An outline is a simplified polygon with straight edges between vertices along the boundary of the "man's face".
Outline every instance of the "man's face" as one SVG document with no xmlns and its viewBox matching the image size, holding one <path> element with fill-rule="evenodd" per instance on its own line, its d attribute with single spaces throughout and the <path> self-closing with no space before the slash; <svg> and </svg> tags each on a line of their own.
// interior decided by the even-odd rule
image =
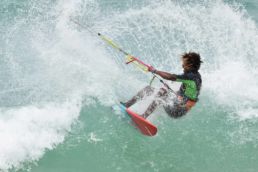
<svg viewBox="0 0 258 172">
<path fill-rule="evenodd" d="M 184 58 L 182 60 L 182 66 L 185 72 L 186 71 L 187 71 L 191 69 L 191 65 L 187 64 L 187 60 L 188 59 Z"/>
</svg>

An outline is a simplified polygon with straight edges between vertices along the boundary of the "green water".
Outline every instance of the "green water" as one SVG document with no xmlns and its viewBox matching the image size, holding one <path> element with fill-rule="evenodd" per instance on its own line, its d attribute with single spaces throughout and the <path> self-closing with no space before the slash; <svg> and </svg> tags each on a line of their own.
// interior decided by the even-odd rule
<svg viewBox="0 0 258 172">
<path fill-rule="evenodd" d="M 198 106 L 203 110 L 193 110 L 190 115 L 180 120 L 169 120 L 164 117 L 158 119 L 159 135 L 153 138 L 144 137 L 138 133 L 131 127 L 115 116 L 111 114 L 109 109 L 104 107 L 100 110 L 93 108 L 86 108 L 81 112 L 80 121 L 85 125 L 76 132 L 71 134 L 63 144 L 59 146 L 53 151 L 49 152 L 39 161 L 37 166 L 33 168 L 33 171 L 240 171 L 254 171 L 258 168 L 257 161 L 258 156 L 254 152 L 257 148 L 256 143 L 252 142 L 241 143 L 239 140 L 246 136 L 235 136 L 230 134 L 240 129 L 236 127 L 236 121 L 232 122 L 225 118 L 226 114 L 221 111 L 216 111 L 212 114 L 208 113 L 212 107 Z M 256 131 L 257 127 L 250 122 L 239 122 L 237 125 L 247 126 L 252 130 Z M 91 133 L 94 133 L 97 141 L 92 141 L 96 139 L 91 139 Z M 200 113 L 204 111 L 207 112 L 205 116 Z M 240 133 L 244 135 L 248 133 Z"/>
<path fill-rule="evenodd" d="M 258 13 L 257 15 L 258 3 L 250 0 L 234 2 L 230 1 L 151 1 L 105 1 L 101 0 L 55 1 L 6 1 L 0 1 L 1 26 L 0 49 L 0 98 L 0 171 L 65 172 L 111 172 L 115 171 L 132 172 L 173 172 L 207 172 L 256 172 L 258 168 L 257 144 L 258 140 L 258 102 L 256 98 L 258 82 L 257 77 L 258 30 L 257 29 Z M 200 72 L 203 77 L 203 85 L 199 102 L 185 117 L 178 119 L 171 119 L 160 109 L 153 114 L 152 122 L 158 127 L 158 134 L 154 137 L 145 137 L 128 124 L 128 120 L 124 115 L 112 112 L 111 107 L 116 101 L 128 99 L 149 82 L 151 76 L 140 72 L 133 67 L 124 65 L 122 56 L 90 33 L 80 28 L 69 21 L 70 16 L 79 20 L 94 32 L 100 32 L 111 37 L 124 48 L 157 68 L 171 72 L 179 73 L 182 71 L 179 57 L 184 51 L 197 50 L 201 55 L 204 62 Z M 155 85 L 160 86 L 156 80 Z"/>
</svg>

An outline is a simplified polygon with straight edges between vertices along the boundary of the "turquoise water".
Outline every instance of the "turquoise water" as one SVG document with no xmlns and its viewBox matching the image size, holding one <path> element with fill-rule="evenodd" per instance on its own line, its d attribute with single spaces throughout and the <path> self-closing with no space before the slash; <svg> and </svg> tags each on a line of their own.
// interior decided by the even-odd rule
<svg viewBox="0 0 258 172">
<path fill-rule="evenodd" d="M 257 55 L 258 51 L 258 31 L 257 27 L 258 17 L 258 4 L 255 0 L 223 1 L 204 0 L 200 1 L 189 0 L 183 1 L 136 1 L 70 0 L 40 1 L 26 0 L 2 0 L 0 4 L 0 107 L 0 171 L 39 172 L 48 171 L 77 172 L 94 171 L 98 172 L 125 171 L 184 172 L 189 171 L 200 172 L 204 171 L 243 172 L 256 172 L 258 168 L 258 103 L 257 99 L 258 89 Z M 111 107 L 116 101 L 128 99 L 149 82 L 151 75 L 143 73 L 131 65 L 125 65 L 123 56 L 109 47 L 95 36 L 71 22 L 70 17 L 80 21 L 95 33 L 100 32 L 110 37 L 126 50 L 159 69 L 175 73 L 182 73 L 180 55 L 186 51 L 196 51 L 200 53 L 204 61 L 200 72 L 203 77 L 203 85 L 199 103 L 182 119 L 170 119 L 160 108 L 149 118 L 159 129 L 157 137 L 144 137 L 126 122 L 128 120 L 121 114 L 112 112 Z M 139 111 L 143 111 L 148 102 L 142 102 L 143 106 L 134 107 Z M 170 83 L 171 87 L 177 88 L 176 83 Z M 159 82 L 155 81 L 154 86 L 159 87 Z"/>
</svg>

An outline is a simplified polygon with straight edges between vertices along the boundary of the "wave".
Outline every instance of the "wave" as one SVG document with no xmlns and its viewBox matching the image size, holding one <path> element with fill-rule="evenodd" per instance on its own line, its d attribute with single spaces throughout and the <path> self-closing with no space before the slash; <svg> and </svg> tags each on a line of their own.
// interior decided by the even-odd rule
<svg viewBox="0 0 258 172">
<path fill-rule="evenodd" d="M 204 82 L 200 98 L 200 104 L 211 104 L 216 107 L 221 107 L 224 112 L 241 120 L 257 118 L 257 107 L 258 103 L 256 98 L 258 83 L 256 70 L 257 66 L 258 40 L 258 33 L 256 25 L 239 4 L 228 4 L 222 1 L 203 1 L 199 2 L 187 1 L 180 2 L 170 1 L 144 1 L 133 5 L 128 2 L 112 9 L 112 4 L 89 0 L 65 1 L 61 0 L 54 2 L 50 1 L 19 3 L 15 6 L 7 1 L 3 8 L 14 9 L 1 20 L 4 34 L 1 38 L 4 49 L 1 53 L 0 99 L 1 108 L 0 113 L 0 136 L 1 140 L 0 157 L 0 170 L 7 170 L 14 168 L 20 168 L 24 162 L 36 161 L 44 155 L 45 151 L 53 149 L 59 144 L 63 142 L 72 125 L 78 118 L 82 101 L 84 107 L 91 103 L 92 99 L 97 100 L 99 105 L 109 106 L 119 99 L 125 99 L 132 95 L 149 81 L 150 75 L 142 74 L 130 65 L 125 65 L 121 55 L 107 46 L 95 36 L 70 22 L 70 16 L 88 26 L 94 32 L 100 32 L 113 39 L 129 52 L 159 69 L 175 73 L 182 73 L 180 58 L 181 53 L 188 51 L 196 51 L 200 53 L 204 62 L 201 68 Z M 257 140 L 252 134 L 251 139 Z M 215 110 L 209 113 L 216 113 Z"/>
</svg>

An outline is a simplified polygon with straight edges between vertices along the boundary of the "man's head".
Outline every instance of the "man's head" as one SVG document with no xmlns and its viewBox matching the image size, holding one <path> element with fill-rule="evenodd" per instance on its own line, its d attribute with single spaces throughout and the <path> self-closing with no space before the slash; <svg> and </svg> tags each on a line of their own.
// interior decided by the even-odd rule
<svg viewBox="0 0 258 172">
<path fill-rule="evenodd" d="M 182 59 L 183 63 L 182 66 L 184 69 L 184 71 L 198 71 L 202 62 L 199 54 L 194 52 L 188 52 L 190 53 L 185 53 L 182 55 Z"/>
</svg>

